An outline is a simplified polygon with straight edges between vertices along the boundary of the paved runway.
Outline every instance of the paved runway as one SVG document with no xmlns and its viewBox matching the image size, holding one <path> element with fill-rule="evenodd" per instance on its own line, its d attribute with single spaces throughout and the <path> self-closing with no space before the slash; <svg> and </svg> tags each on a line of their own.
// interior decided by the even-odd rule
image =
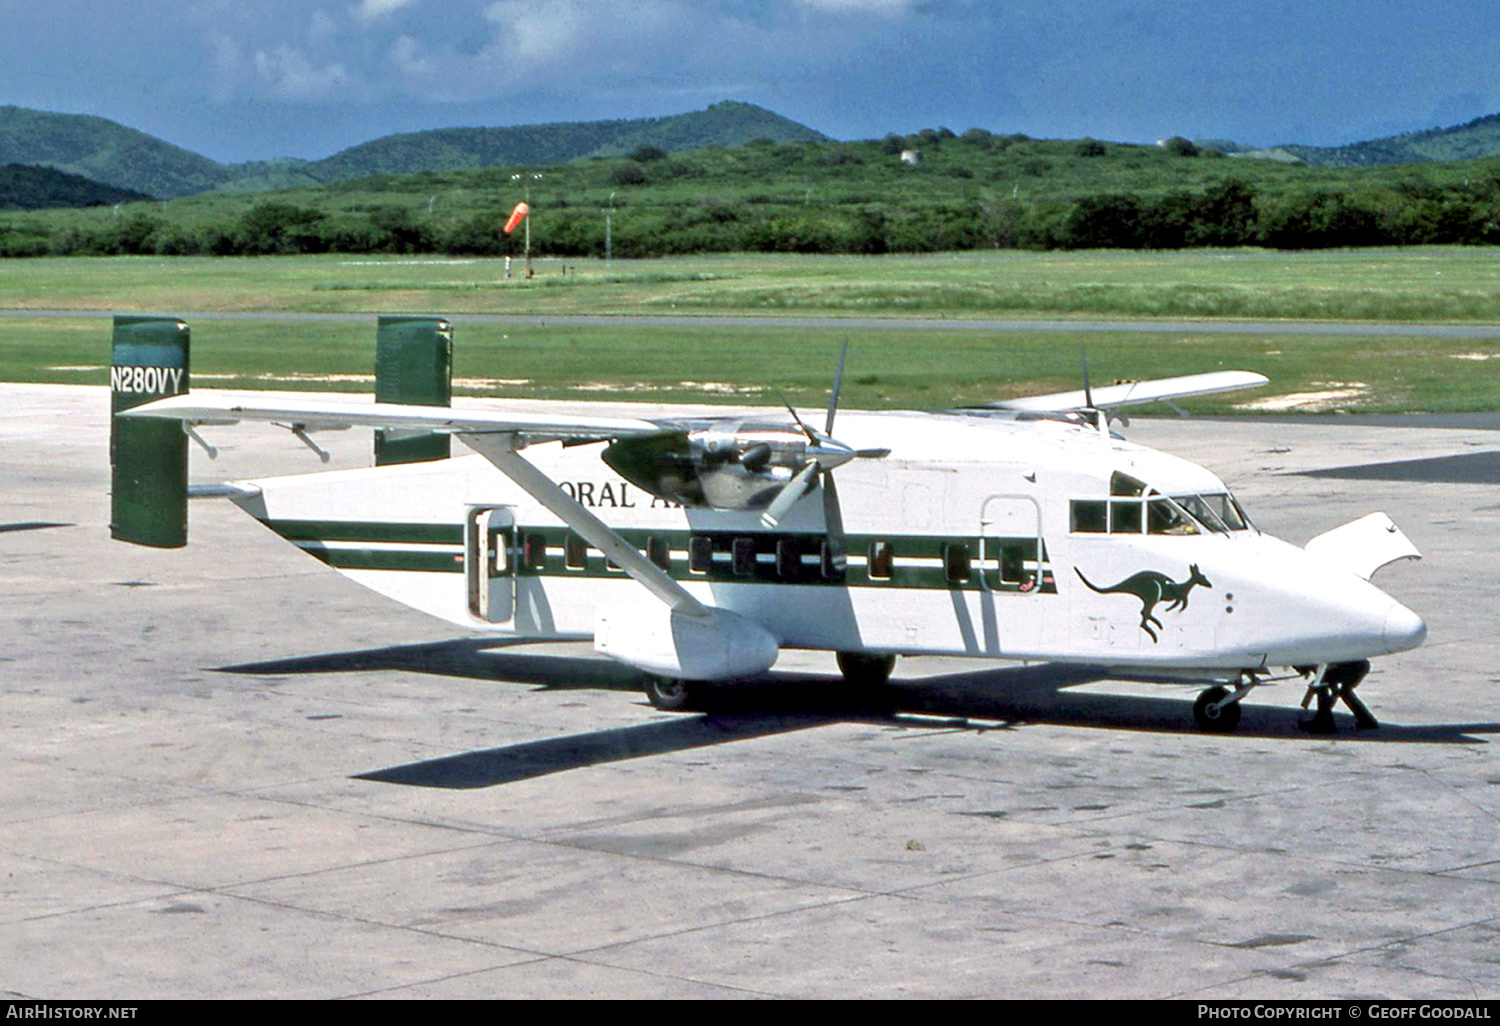
<svg viewBox="0 0 1500 1026">
<path fill-rule="evenodd" d="M 1296 542 L 1376 508 L 1392 514 L 1427 557 L 1383 570 L 1376 581 L 1429 620 L 1426 647 L 1380 661 L 1360 691 L 1384 727 L 1359 734 L 1343 712 L 1333 739 L 1299 732 L 1295 683 L 1256 693 L 1235 736 L 1204 736 L 1191 729 L 1191 689 L 1107 681 L 1085 671 L 926 659 L 902 662 L 895 715 L 838 704 L 830 658 L 794 653 L 758 689 L 735 692 L 711 715 L 656 713 L 627 673 L 581 646 L 506 647 L 468 637 L 364 591 L 290 548 L 225 504 L 194 504 L 190 548 L 162 553 L 108 541 L 106 394 L 102 388 L 0 386 L 0 993 L 31 998 L 294 997 L 1495 997 L 1500 994 L 1500 665 L 1494 613 L 1500 573 L 1500 498 L 1493 472 L 1500 435 L 1477 427 L 1374 427 L 1341 423 L 1136 420 L 1129 436 L 1203 462 L 1228 479 L 1263 528 Z M 193 459 L 200 479 L 320 467 L 286 432 L 212 429 L 222 460 Z M 369 442 L 353 433 L 329 437 L 337 466 L 363 462 Z M 1413 460 L 1388 481 L 1369 465 Z"/>
</svg>

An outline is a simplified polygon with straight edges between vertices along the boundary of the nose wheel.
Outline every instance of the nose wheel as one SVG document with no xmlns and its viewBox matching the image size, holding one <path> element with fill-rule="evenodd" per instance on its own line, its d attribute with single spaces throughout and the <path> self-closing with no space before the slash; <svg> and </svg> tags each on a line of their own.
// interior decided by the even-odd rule
<svg viewBox="0 0 1500 1026">
<path fill-rule="evenodd" d="M 1234 730 L 1239 724 L 1242 712 L 1236 693 L 1223 686 L 1215 686 L 1202 692 L 1195 701 L 1193 709 L 1194 721 L 1198 728 L 1206 732 L 1217 733 L 1226 733 Z"/>
</svg>

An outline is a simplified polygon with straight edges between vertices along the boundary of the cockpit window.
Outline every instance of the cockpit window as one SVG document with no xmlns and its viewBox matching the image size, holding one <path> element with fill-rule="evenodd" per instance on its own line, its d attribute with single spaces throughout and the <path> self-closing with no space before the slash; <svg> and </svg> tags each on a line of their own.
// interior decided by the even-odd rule
<svg viewBox="0 0 1500 1026">
<path fill-rule="evenodd" d="M 1226 492 L 1165 496 L 1156 489 L 1126 474 L 1116 471 L 1110 477 L 1110 500 L 1074 500 L 1071 504 L 1071 530 L 1076 533 L 1179 535 L 1199 535 L 1204 530 L 1224 534 L 1251 529 L 1250 521 L 1234 497 Z"/>
<path fill-rule="evenodd" d="M 1237 502 L 1227 492 L 1204 495 L 1173 496 L 1173 500 L 1196 519 L 1211 530 L 1223 532 L 1247 530 L 1250 526 Z"/>
<path fill-rule="evenodd" d="M 1186 515 L 1171 499 L 1156 498 L 1147 503 L 1147 530 L 1149 534 L 1166 535 L 1192 535 L 1200 533 L 1191 516 Z"/>
</svg>

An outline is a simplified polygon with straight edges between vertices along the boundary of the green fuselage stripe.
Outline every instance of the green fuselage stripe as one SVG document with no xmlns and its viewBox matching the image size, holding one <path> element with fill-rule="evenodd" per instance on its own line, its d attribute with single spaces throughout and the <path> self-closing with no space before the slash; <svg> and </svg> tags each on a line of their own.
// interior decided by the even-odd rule
<svg viewBox="0 0 1500 1026">
<path fill-rule="evenodd" d="M 1036 588 L 1036 538 L 985 538 L 982 585 L 979 536 L 898 535 L 884 536 L 849 535 L 847 542 L 849 556 L 845 570 L 825 575 L 822 557 L 823 535 L 758 532 L 700 532 L 618 528 L 619 535 L 646 554 L 666 548 L 665 570 L 678 581 L 706 580 L 718 583 L 788 584 L 885 588 L 1027 592 Z M 338 569 L 461 573 L 465 570 L 463 526 L 450 524 L 268 520 L 268 527 L 325 563 Z M 601 579 L 625 579 L 625 571 L 609 566 L 597 549 L 585 548 L 583 566 L 568 566 L 568 544 L 571 537 L 578 552 L 577 538 L 565 526 L 511 527 L 511 564 L 517 577 Z M 693 537 L 712 539 L 713 559 L 706 570 L 692 568 L 689 553 Z M 876 542 L 891 547 L 890 576 L 872 576 L 869 563 Z M 953 546 L 966 546 L 968 559 L 967 576 L 950 581 L 947 563 Z M 737 570 L 734 545 L 747 539 L 754 547 L 755 561 L 741 559 Z M 1056 593 L 1052 569 L 1043 561 L 1041 592 Z"/>
</svg>

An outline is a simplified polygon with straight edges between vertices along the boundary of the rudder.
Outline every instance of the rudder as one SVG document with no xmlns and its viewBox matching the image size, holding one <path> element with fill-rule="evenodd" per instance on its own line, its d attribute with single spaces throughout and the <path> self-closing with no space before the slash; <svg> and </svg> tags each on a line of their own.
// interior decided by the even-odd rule
<svg viewBox="0 0 1500 1026">
<path fill-rule="evenodd" d="M 441 406 L 451 406 L 452 327 L 446 319 L 433 316 L 385 315 L 378 319 L 375 394 L 377 402 Z M 375 435 L 375 462 L 378 466 L 449 458 L 451 452 L 449 435 L 431 432 L 401 433 L 378 430 Z"/>
<path fill-rule="evenodd" d="M 166 548 L 183 547 L 187 541 L 187 436 L 179 422 L 119 417 L 119 413 L 139 405 L 189 391 L 189 325 L 177 318 L 117 315 L 114 319 L 111 370 L 111 537 L 141 545 Z"/>
</svg>

